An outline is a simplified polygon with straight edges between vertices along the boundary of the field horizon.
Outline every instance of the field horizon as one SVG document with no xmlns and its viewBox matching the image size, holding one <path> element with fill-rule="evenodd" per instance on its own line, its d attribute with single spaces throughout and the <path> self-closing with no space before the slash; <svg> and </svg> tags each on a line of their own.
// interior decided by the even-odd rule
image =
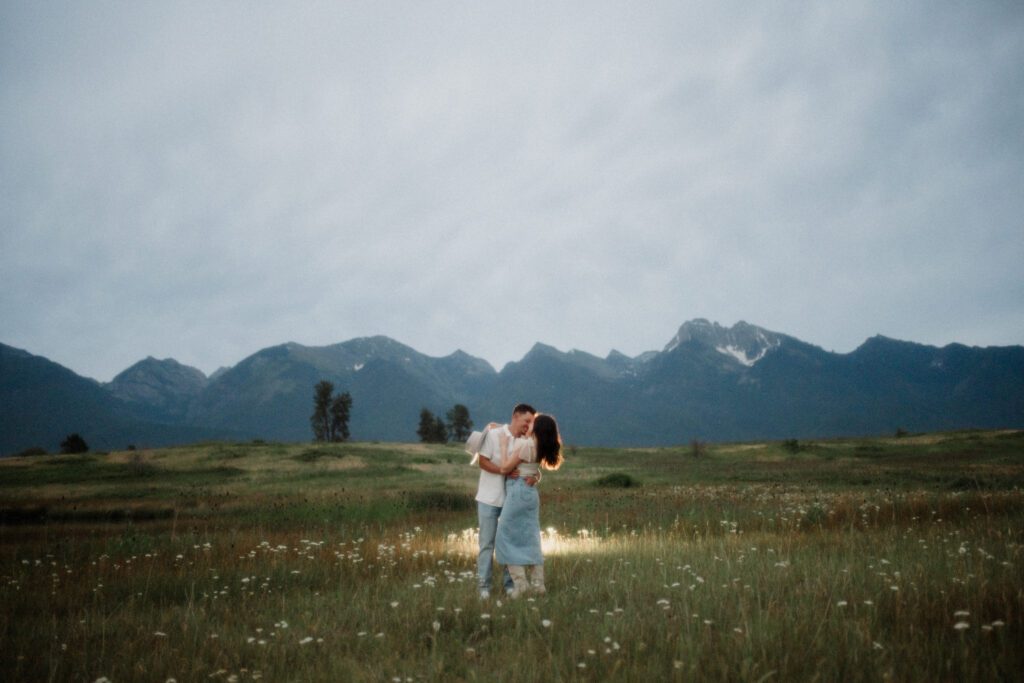
<svg viewBox="0 0 1024 683">
<path fill-rule="evenodd" d="M 1004 680 L 1024 669 L 1024 656 L 1016 646 L 1024 637 L 1024 430 L 971 430 L 890 437 L 694 444 L 657 448 L 566 447 L 564 468 L 544 475 L 541 493 L 548 594 L 513 601 L 499 596 L 482 603 L 475 594 L 476 473 L 458 444 L 214 442 L 159 449 L 0 459 L 0 663 L 11 680 L 536 680 Z"/>
</svg>

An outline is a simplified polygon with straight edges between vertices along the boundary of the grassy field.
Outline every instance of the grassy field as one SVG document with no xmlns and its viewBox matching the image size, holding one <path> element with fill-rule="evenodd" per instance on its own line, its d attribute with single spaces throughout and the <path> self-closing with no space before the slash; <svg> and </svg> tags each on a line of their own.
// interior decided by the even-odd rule
<svg viewBox="0 0 1024 683">
<path fill-rule="evenodd" d="M 480 602 L 475 591 L 475 473 L 458 447 L 402 444 L 211 444 L 147 451 L 0 460 L 0 663 L 6 680 L 154 681 L 707 680 L 738 681 L 846 680 L 1019 680 L 1024 654 L 1024 432 L 962 432 L 873 439 L 703 445 L 652 449 L 567 448 L 564 468 L 546 475 L 541 487 L 548 595 Z"/>
</svg>

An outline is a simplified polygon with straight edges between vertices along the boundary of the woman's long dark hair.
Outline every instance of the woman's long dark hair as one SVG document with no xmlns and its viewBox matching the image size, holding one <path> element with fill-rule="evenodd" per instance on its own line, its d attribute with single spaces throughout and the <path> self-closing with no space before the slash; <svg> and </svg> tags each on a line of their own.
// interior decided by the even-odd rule
<svg viewBox="0 0 1024 683">
<path fill-rule="evenodd" d="M 556 421 L 550 415 L 542 414 L 537 414 L 533 423 L 533 433 L 536 440 L 538 461 L 544 469 L 555 470 L 559 468 L 563 461 L 561 450 L 561 440 Z"/>
</svg>

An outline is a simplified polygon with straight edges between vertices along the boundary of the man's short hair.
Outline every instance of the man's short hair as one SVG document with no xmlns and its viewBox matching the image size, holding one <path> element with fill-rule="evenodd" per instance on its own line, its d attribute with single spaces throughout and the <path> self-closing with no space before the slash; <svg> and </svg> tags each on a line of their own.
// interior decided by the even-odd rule
<svg viewBox="0 0 1024 683">
<path fill-rule="evenodd" d="M 537 411 L 530 405 L 525 403 L 518 403 L 514 408 L 512 414 L 515 415 L 523 413 L 528 413 L 532 415 L 535 415 Z"/>
</svg>

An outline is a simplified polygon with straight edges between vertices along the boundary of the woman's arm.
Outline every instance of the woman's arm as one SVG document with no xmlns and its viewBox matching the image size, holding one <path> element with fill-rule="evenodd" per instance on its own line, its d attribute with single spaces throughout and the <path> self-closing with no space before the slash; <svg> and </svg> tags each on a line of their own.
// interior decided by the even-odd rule
<svg viewBox="0 0 1024 683">
<path fill-rule="evenodd" d="M 518 449 L 512 456 L 509 461 L 504 463 L 501 469 L 502 474 L 508 474 L 517 468 L 522 461 L 519 456 Z"/>
<path fill-rule="evenodd" d="M 503 467 L 503 470 L 506 474 L 515 470 L 518 466 L 518 464 L 524 462 L 522 455 L 522 453 L 524 446 L 521 440 L 519 444 L 510 455 L 507 450 L 508 443 L 502 442 L 502 461 L 503 465 L 511 465 L 511 468 L 507 469 Z"/>
</svg>

